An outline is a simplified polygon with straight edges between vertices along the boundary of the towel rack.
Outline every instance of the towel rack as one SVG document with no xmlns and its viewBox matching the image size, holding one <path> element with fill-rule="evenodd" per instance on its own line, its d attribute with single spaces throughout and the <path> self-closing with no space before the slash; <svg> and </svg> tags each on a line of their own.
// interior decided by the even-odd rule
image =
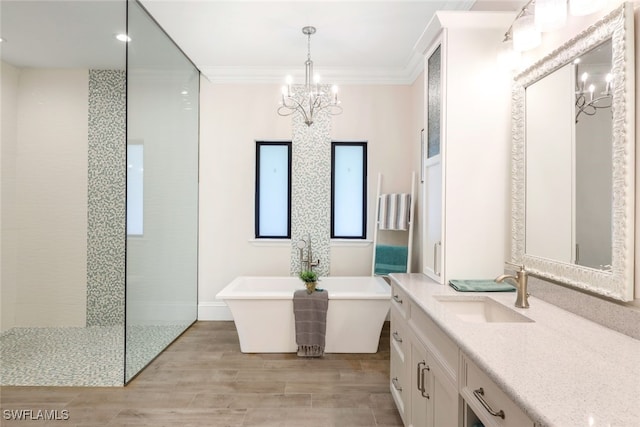
<svg viewBox="0 0 640 427">
<path fill-rule="evenodd" d="M 385 271 L 410 272 L 413 244 L 413 236 L 414 214 L 416 183 L 416 172 L 411 172 L 411 187 L 409 195 L 408 212 L 403 211 L 408 207 L 398 205 L 406 202 L 406 198 L 402 197 L 395 197 L 399 194 L 388 194 L 382 193 L 382 173 L 378 174 L 376 199 L 375 222 L 373 237 L 372 266 L 372 275 L 380 275 L 384 276 L 389 273 L 380 273 L 376 271 L 377 258 L 379 253 L 384 256 L 391 257 L 393 261 L 397 261 L 398 257 L 402 255 L 402 247 L 386 246 L 379 251 L 378 243 L 379 231 L 396 233 L 397 232 L 407 233 L 406 259 L 404 268 L 400 271 L 401 265 L 390 265 Z M 404 227 L 403 219 L 397 219 L 395 215 L 399 212 L 403 214 L 408 213 L 406 229 L 394 229 L 394 226 L 388 227 L 389 223 L 381 224 L 381 219 L 388 222 L 389 218 L 386 215 L 392 214 L 392 222 Z M 383 200 L 394 200 L 393 206 L 394 210 L 390 212 L 386 211 L 383 215 L 381 212 L 381 197 L 387 198 L 391 196 L 391 199 L 382 199 Z M 390 209 L 383 201 L 382 206 L 385 210 Z M 385 263 L 378 262 L 379 266 Z"/>
</svg>

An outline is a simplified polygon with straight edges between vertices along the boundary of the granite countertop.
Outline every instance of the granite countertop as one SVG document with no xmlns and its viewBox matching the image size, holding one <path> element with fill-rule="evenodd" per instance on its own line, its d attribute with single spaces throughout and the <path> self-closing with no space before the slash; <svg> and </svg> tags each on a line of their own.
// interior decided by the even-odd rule
<svg viewBox="0 0 640 427">
<path fill-rule="evenodd" d="M 541 426 L 576 427 L 627 427 L 640 426 L 640 341 L 636 340 L 533 297 L 529 297 L 530 309 L 519 309 L 514 306 L 515 292 L 460 293 L 447 286 L 441 285 L 422 274 L 393 274 L 394 282 L 445 331 L 464 353 L 486 373 L 530 418 Z M 434 298 L 439 295 L 476 296 L 488 296 L 534 321 L 529 323 L 472 323 L 463 321 L 448 311 Z"/>
</svg>

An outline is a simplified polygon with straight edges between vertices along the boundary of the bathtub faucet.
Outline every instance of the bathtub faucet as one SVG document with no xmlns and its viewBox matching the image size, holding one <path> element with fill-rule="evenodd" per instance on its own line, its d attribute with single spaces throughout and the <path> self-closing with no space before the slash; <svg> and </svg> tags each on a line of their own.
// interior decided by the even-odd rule
<svg viewBox="0 0 640 427">
<path fill-rule="evenodd" d="M 298 241 L 297 246 L 299 251 L 300 261 L 300 266 L 301 270 L 311 270 L 320 264 L 320 259 L 313 260 L 311 240 L 310 236 L 308 234 L 307 240 L 301 239 Z M 307 250 L 307 255 L 305 259 L 304 252 L 305 247 Z M 302 267 L 306 265 L 306 269 Z"/>
</svg>

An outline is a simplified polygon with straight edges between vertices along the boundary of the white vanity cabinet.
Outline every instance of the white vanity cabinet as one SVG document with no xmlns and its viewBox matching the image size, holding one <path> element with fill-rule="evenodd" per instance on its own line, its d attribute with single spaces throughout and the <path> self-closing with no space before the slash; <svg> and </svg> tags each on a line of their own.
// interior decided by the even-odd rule
<svg viewBox="0 0 640 427">
<path fill-rule="evenodd" d="M 391 343 L 390 390 L 405 426 L 422 427 L 457 427 L 459 422 L 459 396 L 457 388 L 458 348 L 446 336 L 419 308 L 415 306 L 404 292 L 392 284 L 391 325 Z"/>
<path fill-rule="evenodd" d="M 422 168 L 423 185 L 422 204 L 423 220 L 422 272 L 441 283 L 446 283 L 451 279 L 492 278 L 503 271 L 507 233 L 509 194 L 508 190 L 511 140 L 510 71 L 498 63 L 497 59 L 505 28 L 509 27 L 513 17 L 513 13 L 485 12 L 438 11 L 416 45 L 425 54 L 425 117 Z"/>
</svg>

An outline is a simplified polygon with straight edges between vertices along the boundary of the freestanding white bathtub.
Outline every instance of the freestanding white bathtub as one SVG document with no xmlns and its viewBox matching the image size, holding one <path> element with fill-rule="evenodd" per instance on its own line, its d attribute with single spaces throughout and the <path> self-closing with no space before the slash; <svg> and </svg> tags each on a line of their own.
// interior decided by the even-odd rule
<svg viewBox="0 0 640 427">
<path fill-rule="evenodd" d="M 232 313 L 239 336 L 242 353 L 285 353 L 297 351 L 293 306 L 293 294 L 295 290 L 304 289 L 304 283 L 297 277 L 250 277 L 242 276 L 236 278 L 215 296 L 225 301 Z M 317 286 L 328 291 L 329 295 L 325 344 L 325 353 L 377 353 L 380 334 L 390 306 L 390 287 L 381 277 L 321 277 Z"/>
</svg>

